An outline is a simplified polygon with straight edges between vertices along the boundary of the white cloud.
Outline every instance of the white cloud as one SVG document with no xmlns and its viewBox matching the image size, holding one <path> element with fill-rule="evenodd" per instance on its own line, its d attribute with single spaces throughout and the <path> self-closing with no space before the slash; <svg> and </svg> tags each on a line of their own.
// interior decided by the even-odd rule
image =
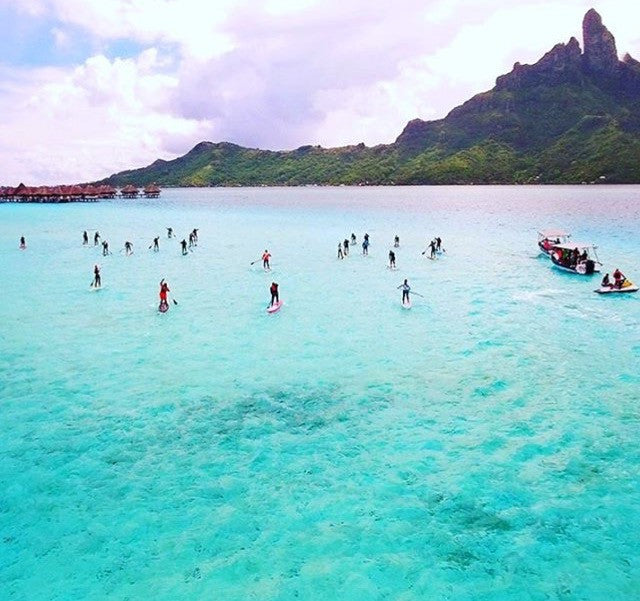
<svg viewBox="0 0 640 601">
<path fill-rule="evenodd" d="M 163 145 L 164 136 L 182 136 L 197 137 L 202 123 L 168 114 L 166 101 L 177 82 L 175 78 L 153 72 L 155 50 L 149 49 L 136 59 L 110 61 L 103 56 L 95 56 L 71 71 L 45 69 L 32 71 L 29 76 L 14 82 L 0 97 L 0 110 L 4 116 L 0 126 L 0 149 L 5 177 L 36 183 L 60 183 L 101 178 L 114 171 L 150 162 L 165 152 Z"/>
</svg>

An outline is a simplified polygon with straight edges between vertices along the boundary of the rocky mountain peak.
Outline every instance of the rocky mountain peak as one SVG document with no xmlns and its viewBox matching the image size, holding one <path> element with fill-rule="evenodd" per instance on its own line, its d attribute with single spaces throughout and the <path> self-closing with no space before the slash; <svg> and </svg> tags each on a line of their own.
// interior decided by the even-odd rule
<svg viewBox="0 0 640 601">
<path fill-rule="evenodd" d="M 597 11 L 590 9 L 586 14 L 583 21 L 583 30 L 584 60 L 585 66 L 590 72 L 609 74 L 615 74 L 619 66 L 615 38 L 604 25 L 601 17 Z"/>
</svg>

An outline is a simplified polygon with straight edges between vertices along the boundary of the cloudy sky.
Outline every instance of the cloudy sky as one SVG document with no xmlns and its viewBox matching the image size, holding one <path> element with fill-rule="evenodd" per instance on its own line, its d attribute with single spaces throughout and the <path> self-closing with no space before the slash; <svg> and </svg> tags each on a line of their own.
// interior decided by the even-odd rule
<svg viewBox="0 0 640 601">
<path fill-rule="evenodd" d="M 581 21 L 585 11 L 594 6 L 617 39 L 619 55 L 629 52 L 640 59 L 640 3 L 629 0 L 515 0 L 510 4 L 497 0 L 0 0 L 0 185 L 69 183 L 100 178 L 121 170 L 184 154 L 200 140 L 229 141 L 252 147 L 287 150 L 307 143 L 331 146 L 363 142 L 369 145 L 393 141 L 410 118 L 437 119 L 473 94 L 491 88 L 497 76 L 510 70 L 514 62 L 532 63 L 556 43 L 575 35 L 581 41 Z"/>
</svg>

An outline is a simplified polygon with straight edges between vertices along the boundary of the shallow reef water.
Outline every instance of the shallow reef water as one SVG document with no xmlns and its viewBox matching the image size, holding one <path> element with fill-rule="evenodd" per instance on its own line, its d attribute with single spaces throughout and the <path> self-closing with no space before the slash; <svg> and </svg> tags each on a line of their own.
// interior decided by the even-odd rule
<svg viewBox="0 0 640 601">
<path fill-rule="evenodd" d="M 0 579 L 3 599 L 31 601 L 158 599 L 291 600 L 295 599 L 508 601 L 634 599 L 640 589 L 640 374 L 640 294 L 605 298 L 592 293 L 600 279 L 562 274 L 537 254 L 536 229 L 559 226 L 571 230 L 576 240 L 596 243 L 604 271 L 620 270 L 640 282 L 640 186 L 585 186 L 581 187 L 292 188 L 164 190 L 161 199 L 69 205 L 0 205 Z M 177 302 L 165 315 L 157 312 L 158 281 L 165 277 Z M 112 256 L 80 243 L 85 229 L 110 241 Z M 276 315 L 266 315 L 270 282 L 278 281 L 284 306 Z M 433 262 L 421 254 L 431 237 L 441 235 L 446 251 Z M 336 259 L 337 244 L 354 231 L 359 243 L 345 260 Z M 401 308 L 399 286 L 406 277 L 416 293 L 411 310 Z M 183 258 L 177 242 L 199 227 L 199 245 Z M 385 268 L 395 233 L 400 236 L 396 272 Z M 266 247 L 273 255 L 273 271 L 265 273 L 256 261 Z M 102 266 L 103 290 L 89 290 L 95 262 Z M 371 235 L 370 255 L 363 258 L 359 244 L 365 231 Z M 131 258 L 119 251 L 127 239 L 135 244 Z M 179 238 L 167 241 L 164 228 L 173 227 Z M 147 249 L 160 234 L 160 253 Z M 17 250 L 20 235 L 27 237 L 27 250 Z"/>
</svg>

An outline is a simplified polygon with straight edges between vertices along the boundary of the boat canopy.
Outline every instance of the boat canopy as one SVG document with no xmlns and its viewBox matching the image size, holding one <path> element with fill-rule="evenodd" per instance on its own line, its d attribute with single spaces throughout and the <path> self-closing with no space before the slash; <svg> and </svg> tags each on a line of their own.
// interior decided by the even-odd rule
<svg viewBox="0 0 640 601">
<path fill-rule="evenodd" d="M 570 243 L 554 244 L 552 248 L 557 249 L 573 251 L 577 247 L 579 250 L 592 249 L 598 248 L 593 244 L 589 243 L 573 242 L 568 242 Z"/>
<path fill-rule="evenodd" d="M 563 230 L 557 229 L 546 229 L 538 232 L 538 235 L 542 238 L 557 238 L 570 237 L 571 235 L 570 233 Z"/>
</svg>

